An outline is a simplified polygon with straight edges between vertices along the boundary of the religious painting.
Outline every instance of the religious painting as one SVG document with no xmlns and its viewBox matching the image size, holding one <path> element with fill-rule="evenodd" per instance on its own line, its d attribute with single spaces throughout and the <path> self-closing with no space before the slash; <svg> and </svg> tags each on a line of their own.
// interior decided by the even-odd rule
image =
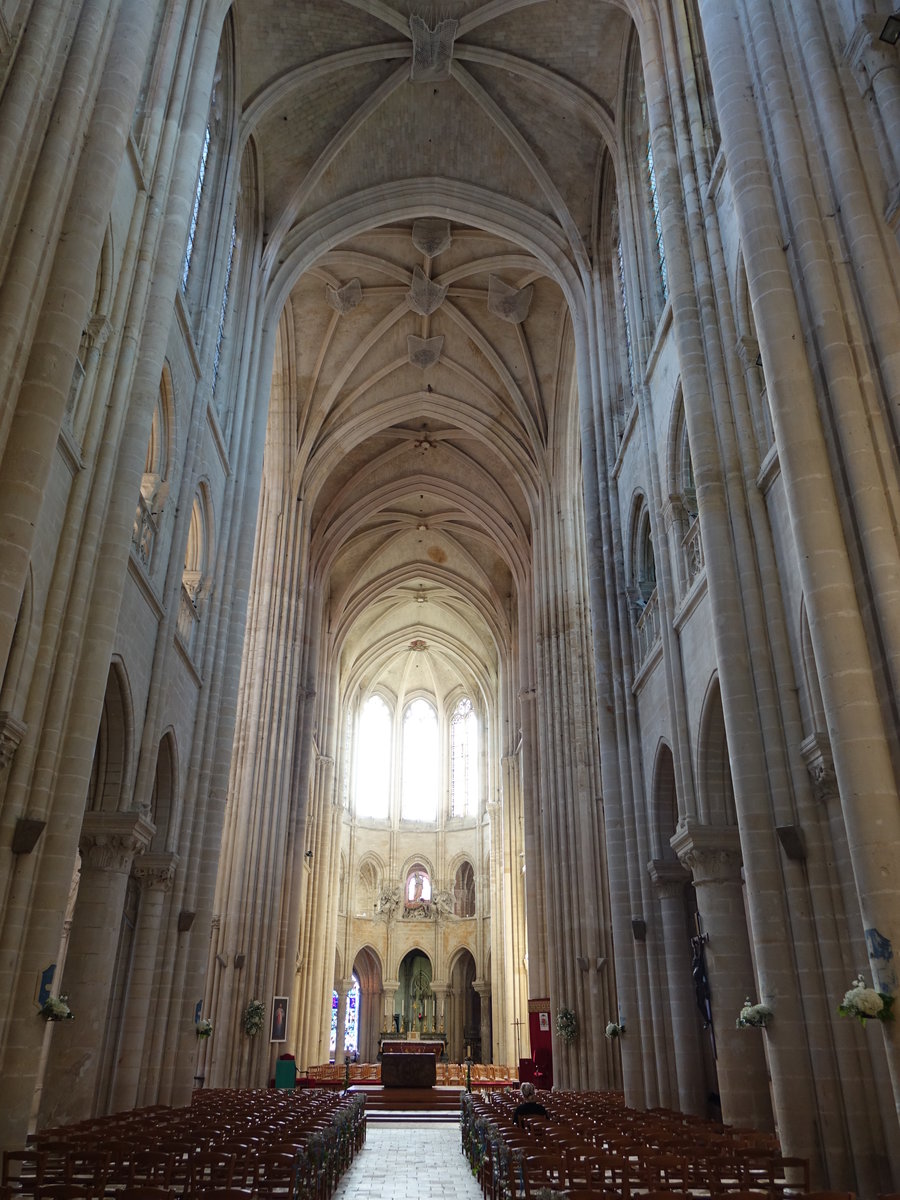
<svg viewBox="0 0 900 1200">
<path fill-rule="evenodd" d="M 539 1012 L 539 1026 L 540 1030 L 549 1032 L 550 1026 L 549 1018 L 550 1014 L 546 1012 Z"/>
<path fill-rule="evenodd" d="M 288 996 L 275 996 L 272 1003 L 272 1014 L 270 1042 L 284 1042 L 286 1037 L 288 1006 Z"/>
</svg>

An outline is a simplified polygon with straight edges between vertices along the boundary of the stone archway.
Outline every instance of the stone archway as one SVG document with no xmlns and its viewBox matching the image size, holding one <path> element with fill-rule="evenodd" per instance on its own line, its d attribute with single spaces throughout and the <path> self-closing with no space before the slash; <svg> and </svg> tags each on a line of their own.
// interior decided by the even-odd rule
<svg viewBox="0 0 900 1200">
<path fill-rule="evenodd" d="M 353 972 L 359 980 L 360 990 L 358 1022 L 358 1045 L 360 1062 L 375 1062 L 378 1054 L 381 1017 L 383 1006 L 383 975 L 381 961 L 376 951 L 371 946 L 365 946 L 357 953 L 354 963 Z"/>
<path fill-rule="evenodd" d="M 477 974 L 475 960 L 469 949 L 461 949 L 451 965 L 447 1010 L 448 1056 L 452 1061 L 464 1061 L 468 1049 L 474 1061 L 480 1061 L 481 1000 L 473 986 Z"/>
<path fill-rule="evenodd" d="M 402 1028 L 407 1032 L 413 1030 L 426 1034 L 431 1028 L 434 1017 L 434 997 L 431 987 L 433 968 L 431 958 L 419 948 L 414 948 L 405 954 L 399 965 L 398 973 L 399 985 L 396 1004 L 401 1016 Z"/>
</svg>

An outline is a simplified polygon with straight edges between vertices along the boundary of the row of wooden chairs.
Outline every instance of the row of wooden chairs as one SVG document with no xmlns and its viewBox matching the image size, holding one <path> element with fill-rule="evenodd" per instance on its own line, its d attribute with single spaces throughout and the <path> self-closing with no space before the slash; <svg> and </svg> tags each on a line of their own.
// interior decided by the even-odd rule
<svg viewBox="0 0 900 1200">
<path fill-rule="evenodd" d="M 807 1160 L 782 1157 L 769 1136 L 748 1131 L 738 1139 L 726 1127 L 662 1112 L 642 1113 L 625 1109 L 619 1097 L 604 1093 L 537 1093 L 550 1118 L 526 1117 L 520 1130 L 512 1121 L 519 1095 L 503 1092 L 471 1099 L 471 1112 L 463 1117 L 464 1146 L 477 1169 L 485 1197 L 496 1200 L 502 1195 L 527 1198 L 540 1189 L 628 1200 L 632 1195 L 665 1192 L 679 1195 L 729 1193 L 729 1200 L 742 1193 L 753 1192 L 753 1200 L 769 1197 L 780 1200 L 793 1193 L 809 1193 L 809 1169 Z"/>
<path fill-rule="evenodd" d="M 316 1200 L 327 1200 L 365 1139 L 365 1098 L 322 1093 L 222 1092 L 196 1092 L 190 1108 L 140 1110 L 38 1133 L 26 1149 L 4 1153 L 0 1189 L 0 1200 L 7 1198 L 121 1200 L 145 1193 L 144 1200 L 156 1200 L 155 1195 L 187 1200 L 219 1194 L 251 1195 L 263 1200 L 282 1200 L 300 1193 Z"/>
</svg>

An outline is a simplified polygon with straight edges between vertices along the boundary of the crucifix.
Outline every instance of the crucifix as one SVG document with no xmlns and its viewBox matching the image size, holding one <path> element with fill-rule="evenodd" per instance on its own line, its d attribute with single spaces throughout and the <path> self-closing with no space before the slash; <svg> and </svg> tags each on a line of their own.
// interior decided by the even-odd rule
<svg viewBox="0 0 900 1200">
<path fill-rule="evenodd" d="M 518 1018 L 510 1024 L 516 1029 L 517 1061 L 517 1063 L 521 1059 L 520 1036 L 520 1028 L 526 1023 L 519 1018 Z"/>
</svg>

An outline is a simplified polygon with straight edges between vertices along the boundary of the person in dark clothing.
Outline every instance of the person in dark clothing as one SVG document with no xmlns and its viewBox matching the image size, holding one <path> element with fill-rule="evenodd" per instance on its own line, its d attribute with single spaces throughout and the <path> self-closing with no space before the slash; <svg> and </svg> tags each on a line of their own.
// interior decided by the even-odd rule
<svg viewBox="0 0 900 1200">
<path fill-rule="evenodd" d="M 547 1119 L 548 1113 L 545 1107 L 534 1099 L 536 1093 L 534 1085 L 529 1082 L 524 1082 L 521 1087 L 522 1102 L 515 1109 L 513 1115 L 513 1121 L 515 1125 L 519 1126 L 523 1117 L 531 1115 L 541 1116 Z"/>
</svg>

